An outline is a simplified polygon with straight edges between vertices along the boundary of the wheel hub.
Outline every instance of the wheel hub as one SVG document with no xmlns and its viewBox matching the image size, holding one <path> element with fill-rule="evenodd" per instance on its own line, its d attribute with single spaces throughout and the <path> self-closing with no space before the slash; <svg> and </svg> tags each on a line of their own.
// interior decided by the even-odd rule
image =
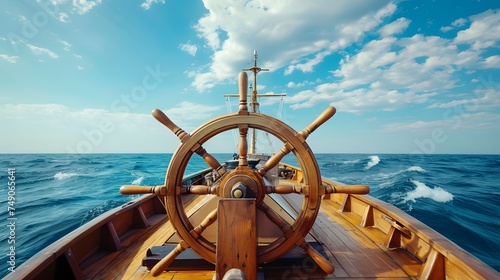
<svg viewBox="0 0 500 280">
<path fill-rule="evenodd" d="M 229 172 L 222 178 L 221 183 L 219 189 L 219 196 L 225 198 L 256 198 L 258 206 L 264 198 L 265 194 L 265 185 L 263 180 L 261 176 L 257 173 L 248 168 L 241 168 L 239 167 Z"/>
</svg>

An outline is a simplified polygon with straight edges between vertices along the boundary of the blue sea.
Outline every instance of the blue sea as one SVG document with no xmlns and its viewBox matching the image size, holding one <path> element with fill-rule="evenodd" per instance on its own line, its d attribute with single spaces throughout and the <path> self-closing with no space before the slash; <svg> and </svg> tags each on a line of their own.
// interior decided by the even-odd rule
<svg viewBox="0 0 500 280">
<path fill-rule="evenodd" d="M 119 190 L 120 185 L 162 185 L 172 154 L 95 154 L 83 155 L 61 154 L 2 154 L 0 160 L 0 217 L 5 225 L 0 232 L 0 254 L 4 260 L 0 262 L 0 278 L 8 274 L 10 247 L 15 245 L 15 266 L 18 266 L 40 250 L 73 230 L 105 212 L 137 197 L 120 195 Z M 410 155 L 388 154 L 316 154 L 322 176 L 347 184 L 368 184 L 371 189 L 371 195 L 396 206 L 433 228 L 500 272 L 500 155 Z M 208 167 L 201 158 L 195 155 L 189 163 L 186 174 Z M 230 158 L 231 154 L 214 154 L 221 163 Z M 294 156 L 287 155 L 283 161 L 297 166 Z M 15 185 L 15 194 L 9 192 L 9 184 Z M 15 225 L 15 231 L 8 229 L 13 221 Z M 9 179 L 9 170 L 15 177 Z M 16 244 L 9 244 L 13 239 Z"/>
</svg>

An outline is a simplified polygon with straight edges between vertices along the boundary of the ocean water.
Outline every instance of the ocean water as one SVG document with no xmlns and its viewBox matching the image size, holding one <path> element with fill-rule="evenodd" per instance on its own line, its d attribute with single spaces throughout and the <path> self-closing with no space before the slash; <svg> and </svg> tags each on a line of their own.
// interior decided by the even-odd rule
<svg viewBox="0 0 500 280">
<path fill-rule="evenodd" d="M 15 266 L 18 266 L 40 250 L 76 228 L 103 213 L 137 197 L 120 195 L 119 190 L 120 185 L 162 185 L 172 154 L 96 154 L 82 155 L 60 154 L 1 154 L 0 159 L 0 217 L 5 225 L 0 232 L 0 278 L 8 274 L 10 247 L 15 246 Z M 500 272 L 500 155 L 408 155 L 386 154 L 316 154 L 322 176 L 348 184 L 368 184 L 371 189 L 370 195 L 395 205 L 439 232 Z M 208 167 L 201 158 L 195 155 L 189 163 L 186 174 Z M 214 154 L 221 163 L 230 158 L 231 154 Z M 288 155 L 282 161 L 296 165 L 295 157 Z M 9 185 L 15 185 L 15 194 L 9 191 Z M 13 232 L 9 227 L 13 222 L 15 226 Z M 9 171 L 16 177 L 9 179 Z"/>
</svg>

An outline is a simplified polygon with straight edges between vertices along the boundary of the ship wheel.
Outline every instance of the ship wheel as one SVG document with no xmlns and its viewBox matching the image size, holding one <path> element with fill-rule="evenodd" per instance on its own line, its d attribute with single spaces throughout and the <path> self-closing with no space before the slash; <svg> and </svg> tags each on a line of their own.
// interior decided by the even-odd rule
<svg viewBox="0 0 500 280">
<path fill-rule="evenodd" d="M 216 195 L 222 198 L 255 198 L 257 208 L 265 214 L 271 222 L 277 225 L 283 233 L 282 237 L 278 238 L 266 246 L 259 248 L 257 254 L 257 263 L 262 264 L 277 259 L 297 246 L 301 246 L 326 273 L 332 273 L 334 269 L 331 263 L 306 242 L 305 238 L 313 226 L 319 210 L 322 196 L 328 191 L 322 184 L 320 173 L 315 157 L 305 140 L 314 130 L 335 114 L 335 108 L 330 106 L 313 122 L 299 133 L 278 119 L 258 113 L 249 112 L 247 106 L 247 90 L 248 80 L 246 72 L 240 72 L 239 79 L 240 102 L 238 112 L 221 116 L 207 122 L 189 134 L 174 124 L 162 111 L 155 109 L 152 114 L 159 121 L 170 129 L 180 139 L 181 144 L 173 155 L 168 168 L 164 185 L 155 187 L 125 186 L 120 189 L 121 194 L 145 193 L 150 192 L 165 196 L 167 213 L 181 240 L 173 251 L 153 267 L 152 274 L 156 276 L 163 272 L 180 253 L 188 248 L 209 262 L 216 263 L 216 246 L 201 236 L 202 232 L 217 219 L 217 209 L 207 214 L 206 218 L 198 225 L 192 225 L 183 208 L 182 194 Z M 247 135 L 248 129 L 257 129 L 270 133 L 282 141 L 284 145 L 279 152 L 275 154 L 258 170 L 249 167 L 247 157 L 248 152 Z M 239 129 L 239 153 L 238 166 L 233 170 L 228 170 L 202 147 L 205 142 L 221 133 L 233 129 Z M 282 158 L 291 152 L 294 154 L 304 174 L 301 187 L 295 187 L 286 185 L 278 186 L 266 185 L 263 176 L 278 164 Z M 200 185 L 182 186 L 183 177 L 190 158 L 195 153 L 200 155 L 211 168 L 217 171 L 220 180 L 210 186 Z M 271 193 L 281 194 L 298 193 L 304 196 L 300 212 L 292 225 L 286 221 L 264 202 L 264 196 Z"/>
</svg>

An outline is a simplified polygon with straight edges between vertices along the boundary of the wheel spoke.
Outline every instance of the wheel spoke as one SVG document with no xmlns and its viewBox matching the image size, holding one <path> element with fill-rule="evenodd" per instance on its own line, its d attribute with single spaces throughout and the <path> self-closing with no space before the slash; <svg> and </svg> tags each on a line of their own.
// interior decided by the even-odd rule
<svg viewBox="0 0 500 280">
<path fill-rule="evenodd" d="M 162 272 L 166 270 L 170 264 L 174 261 L 176 257 L 188 248 L 191 247 L 183 240 L 181 240 L 174 250 L 173 250 L 153 267 L 151 271 L 154 277 L 159 276 Z"/>
<path fill-rule="evenodd" d="M 191 235 L 196 239 L 200 238 L 199 237 L 207 227 L 214 223 L 217 219 L 217 208 L 216 208 L 208 214 L 206 218 L 196 227 L 192 230 L 190 232 Z"/>
<path fill-rule="evenodd" d="M 335 114 L 336 110 L 333 106 L 330 106 L 324 110 L 311 124 L 302 130 L 299 134 L 300 135 L 305 139 L 320 126 L 325 122 L 328 120 Z"/>
<path fill-rule="evenodd" d="M 121 187 L 120 188 L 120 193 L 125 195 L 142 194 L 155 193 L 161 195 L 165 195 L 166 191 L 165 190 L 165 186 L 145 186 L 129 185 L 125 185 Z"/>
<path fill-rule="evenodd" d="M 222 176 L 226 171 L 224 167 L 219 163 L 217 159 L 210 154 L 201 146 L 199 146 L 195 151 L 195 153 L 202 157 L 205 161 L 210 167 L 218 172 L 219 176 Z"/>
<path fill-rule="evenodd" d="M 240 98 L 239 105 L 239 109 L 238 114 L 241 115 L 247 115 L 248 113 L 247 98 L 248 78 L 247 73 L 245 72 L 240 72 L 239 77 L 238 75 L 239 93 Z"/>
<path fill-rule="evenodd" d="M 261 176 L 263 176 L 270 170 L 278 164 L 284 156 L 294 149 L 292 146 L 287 143 L 280 150 L 280 151 L 267 160 L 265 164 L 257 171 Z"/>
<path fill-rule="evenodd" d="M 153 276 L 157 276 L 167 269 L 177 256 L 188 248 L 191 247 L 183 240 L 181 240 L 174 250 L 173 250 L 165 257 L 153 267 L 151 271 Z M 204 220 L 196 227 L 189 233 L 196 239 L 198 239 L 205 229 L 212 224 L 217 220 L 217 209 L 212 210 Z"/>
<path fill-rule="evenodd" d="M 201 185 L 190 185 L 192 186 L 182 187 L 180 189 L 180 194 L 195 194 L 200 195 L 217 194 L 218 187 L 217 185 L 213 186 Z"/>
<path fill-rule="evenodd" d="M 279 215 L 270 207 L 265 203 L 263 201 L 258 207 L 269 219 L 272 222 L 278 226 L 284 234 L 285 239 L 286 238 L 290 237 L 293 232 L 292 227 L 290 224 Z"/>
<path fill-rule="evenodd" d="M 184 143 L 189 140 L 191 136 L 169 119 L 165 113 L 158 109 L 153 109 L 152 114 L 157 120 L 168 128 L 180 139 L 182 143 Z M 200 145 L 195 151 L 199 155 L 200 155 L 211 168 L 217 170 L 220 176 L 225 173 L 225 172 L 218 161 L 211 155 Z"/>
<path fill-rule="evenodd" d="M 334 268 L 332 264 L 308 243 L 303 238 L 298 245 L 304 249 L 308 254 L 318 265 L 322 270 L 328 274 L 334 273 Z M 292 226 L 274 211 L 274 210 L 264 203 L 259 206 L 259 209 L 263 211 L 269 219 L 281 229 L 284 234 L 285 238 L 287 238 L 293 233 Z"/>
<path fill-rule="evenodd" d="M 152 112 L 153 117 L 172 131 L 183 143 L 189 138 L 190 138 L 190 135 L 180 128 L 167 117 L 165 113 L 158 109 L 154 109 Z"/>
<path fill-rule="evenodd" d="M 353 194 L 368 194 L 370 190 L 369 186 L 363 185 L 323 185 L 324 190 L 324 194 L 338 193 Z M 293 193 L 302 194 L 307 193 L 308 186 L 304 185 L 300 186 L 294 185 L 279 185 L 275 186 L 266 186 L 266 193 L 268 194 L 272 193 L 281 194 L 289 194 Z"/>
<path fill-rule="evenodd" d="M 248 77 L 246 72 L 241 72 L 238 77 L 239 91 L 240 99 L 239 104 L 239 108 L 238 115 L 248 115 L 247 96 L 248 81 Z M 248 144 L 247 139 L 248 129 L 248 125 L 240 125 L 239 128 L 240 139 L 239 146 L 239 161 L 238 166 L 242 167 L 243 166 L 248 166 L 247 156 L 248 152 Z"/>
<path fill-rule="evenodd" d="M 301 131 L 297 136 L 301 136 L 301 142 L 305 142 L 306 138 L 320 126 L 329 119 L 335 114 L 336 110 L 333 106 L 330 106 L 321 114 L 308 126 Z M 263 176 L 270 170 L 280 162 L 283 157 L 289 153 L 295 148 L 288 143 L 285 143 L 284 147 L 280 151 L 274 155 L 267 161 L 265 165 L 261 167 L 258 171 L 259 174 Z"/>
<path fill-rule="evenodd" d="M 292 193 L 301 194 L 308 188 L 305 186 L 283 185 L 278 185 L 276 186 L 267 186 L 266 189 L 266 193 L 269 194 L 273 193 L 280 194 L 290 194 Z"/>
<path fill-rule="evenodd" d="M 316 263 L 325 273 L 330 274 L 334 272 L 334 266 L 322 255 L 307 242 L 303 238 L 302 242 L 299 246 L 304 249 L 307 253 Z"/>
<path fill-rule="evenodd" d="M 248 166 L 247 155 L 248 151 L 247 134 L 248 130 L 248 126 L 246 125 L 241 125 L 239 128 L 240 139 L 239 146 L 239 162 L 238 166 L 242 167 L 243 166 Z"/>
<path fill-rule="evenodd" d="M 330 185 L 323 185 L 325 192 L 325 194 L 337 193 L 356 194 L 368 194 L 370 190 L 369 186 L 363 185 L 334 185 L 336 186 Z"/>
</svg>

